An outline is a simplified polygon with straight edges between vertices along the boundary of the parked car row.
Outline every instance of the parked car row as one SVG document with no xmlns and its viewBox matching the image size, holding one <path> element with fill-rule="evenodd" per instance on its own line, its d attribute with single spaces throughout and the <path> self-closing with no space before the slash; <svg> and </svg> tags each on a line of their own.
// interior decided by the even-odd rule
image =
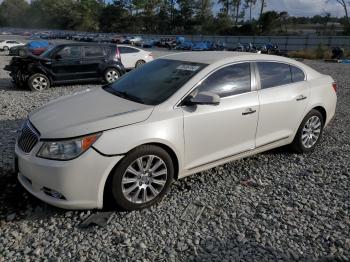
<svg viewBox="0 0 350 262">
<path fill-rule="evenodd" d="M 18 56 L 13 57 L 10 64 L 5 67 L 5 70 L 9 71 L 14 83 L 20 87 L 28 87 L 33 91 L 41 91 L 48 88 L 53 85 L 66 83 L 102 81 L 105 83 L 113 83 L 129 69 L 133 69 L 153 60 L 153 54 L 138 48 L 124 45 L 119 45 L 108 43 L 71 43 L 56 45 L 48 45 L 44 51 L 38 55 L 35 54 L 37 49 L 31 49 L 33 42 L 18 50 Z"/>
</svg>

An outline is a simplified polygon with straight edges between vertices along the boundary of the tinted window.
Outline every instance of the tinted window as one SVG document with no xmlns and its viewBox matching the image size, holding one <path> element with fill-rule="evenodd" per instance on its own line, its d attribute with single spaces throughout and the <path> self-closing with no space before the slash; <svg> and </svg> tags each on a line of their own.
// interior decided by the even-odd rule
<svg viewBox="0 0 350 262">
<path fill-rule="evenodd" d="M 260 75 L 261 87 L 263 89 L 279 86 L 288 84 L 292 83 L 292 79 L 290 67 L 289 65 L 281 63 L 269 62 L 257 62 Z"/>
<path fill-rule="evenodd" d="M 102 48 L 98 46 L 86 46 L 88 47 L 84 47 L 85 55 L 85 57 L 100 57 L 104 56 L 104 52 Z"/>
<path fill-rule="evenodd" d="M 199 85 L 198 91 L 209 91 L 219 95 L 220 97 L 224 97 L 234 95 L 251 91 L 251 80 L 250 63 L 243 63 L 241 64 L 232 65 L 224 68 L 220 69 L 212 74 L 207 78 L 205 79 L 203 83 Z"/>
<path fill-rule="evenodd" d="M 106 90 L 118 96 L 141 103 L 151 105 L 156 105 L 162 103 L 171 96 L 179 89 L 190 79 L 197 73 L 203 69 L 206 65 L 204 64 L 194 63 L 174 60 L 162 59 L 157 59 L 138 68 L 126 74 L 115 83 L 106 87 Z"/>
<path fill-rule="evenodd" d="M 60 55 L 63 59 L 76 58 L 80 57 L 80 47 L 78 46 L 67 46 L 65 47 L 59 51 L 58 51 L 56 55 Z"/>
<path fill-rule="evenodd" d="M 305 76 L 304 72 L 300 69 L 296 67 L 292 66 L 291 67 L 292 77 L 292 81 L 295 82 L 300 82 L 305 80 Z"/>
<path fill-rule="evenodd" d="M 135 53 L 139 52 L 139 50 L 134 48 L 126 47 L 119 47 L 119 50 L 121 54 L 130 53 Z"/>
</svg>

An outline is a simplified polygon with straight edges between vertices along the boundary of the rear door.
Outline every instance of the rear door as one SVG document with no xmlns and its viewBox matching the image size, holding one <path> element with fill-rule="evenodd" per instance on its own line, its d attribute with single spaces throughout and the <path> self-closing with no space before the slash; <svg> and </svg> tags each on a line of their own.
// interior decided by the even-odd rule
<svg viewBox="0 0 350 262">
<path fill-rule="evenodd" d="M 65 46 L 60 49 L 53 55 L 52 59 L 51 68 L 54 81 L 69 81 L 74 80 L 81 79 L 83 74 L 81 63 L 81 47 L 77 45 L 70 46 Z"/>
<path fill-rule="evenodd" d="M 306 107 L 309 101 L 310 91 L 304 72 L 299 68 L 288 64 L 275 62 L 256 62 L 260 79 L 260 89 L 258 92 L 260 104 L 260 109 L 259 118 L 256 141 L 256 146 L 258 147 L 284 139 L 288 138 L 293 135 L 299 126 L 305 113 Z"/>
<path fill-rule="evenodd" d="M 135 48 L 124 46 L 119 46 L 119 50 L 121 55 L 121 61 L 125 68 L 129 69 L 134 68 L 135 68 L 136 63 L 139 59 L 139 52 L 141 51 Z"/>
<path fill-rule="evenodd" d="M 84 46 L 83 49 L 83 53 L 82 68 L 84 76 L 84 79 L 95 79 L 100 77 L 102 68 L 101 65 L 106 62 L 106 51 L 104 47 L 95 45 L 90 45 L 92 46 Z"/>
</svg>

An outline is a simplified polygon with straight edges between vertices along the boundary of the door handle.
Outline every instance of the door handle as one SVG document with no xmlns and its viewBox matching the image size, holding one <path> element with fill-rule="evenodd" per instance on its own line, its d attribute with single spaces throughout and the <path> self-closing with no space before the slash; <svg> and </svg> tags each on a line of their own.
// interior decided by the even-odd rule
<svg viewBox="0 0 350 262">
<path fill-rule="evenodd" d="M 297 101 L 301 101 L 307 99 L 307 97 L 303 95 L 301 95 L 297 97 L 296 100 Z"/>
<path fill-rule="evenodd" d="M 257 111 L 251 108 L 249 108 L 245 110 L 246 111 L 241 114 L 243 115 L 247 115 L 252 114 L 256 112 Z"/>
</svg>

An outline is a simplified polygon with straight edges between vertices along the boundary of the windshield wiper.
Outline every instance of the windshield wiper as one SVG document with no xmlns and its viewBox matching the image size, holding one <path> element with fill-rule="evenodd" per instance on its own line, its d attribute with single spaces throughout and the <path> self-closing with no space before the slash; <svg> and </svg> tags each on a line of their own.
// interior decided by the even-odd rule
<svg viewBox="0 0 350 262">
<path fill-rule="evenodd" d="M 112 88 L 109 88 L 110 91 L 114 94 L 122 98 L 143 104 L 145 104 L 144 100 L 136 96 L 130 94 L 125 91 L 117 91 Z"/>
</svg>

